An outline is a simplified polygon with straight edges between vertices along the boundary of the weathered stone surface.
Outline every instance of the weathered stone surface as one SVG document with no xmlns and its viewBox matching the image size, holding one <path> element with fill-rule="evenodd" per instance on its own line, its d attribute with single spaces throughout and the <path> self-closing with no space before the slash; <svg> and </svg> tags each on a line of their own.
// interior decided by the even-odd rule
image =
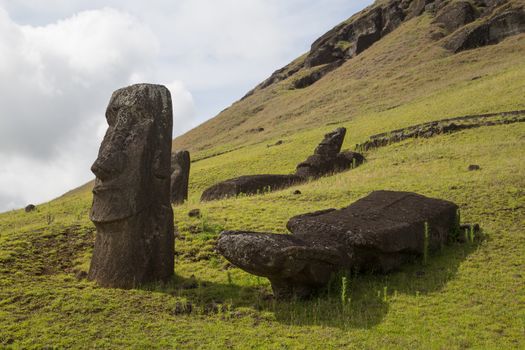
<svg viewBox="0 0 525 350">
<path fill-rule="evenodd" d="M 447 0 L 390 0 L 376 2 L 330 30 L 313 42 L 307 55 L 274 72 L 271 76 L 248 93 L 245 98 L 260 90 L 296 75 L 289 86 L 293 89 L 305 88 L 313 84 L 335 69 L 363 52 L 407 21 L 424 14 L 433 15 L 436 28 L 429 33 L 430 37 L 437 41 L 449 35 L 443 43 L 445 47 L 455 52 L 498 42 L 511 35 L 523 32 L 520 18 L 502 14 L 506 11 L 516 13 L 523 12 L 523 7 L 509 0 L 461 0 L 457 1 Z M 491 17 L 489 26 L 485 25 L 485 19 Z M 320 69 L 312 70 L 315 66 Z"/>
<path fill-rule="evenodd" d="M 403 263 L 423 253 L 425 244 L 425 223 L 428 223 L 428 248 L 431 252 L 445 244 L 457 225 L 457 206 L 453 203 L 408 192 L 376 191 L 341 210 L 331 209 L 297 216 L 290 219 L 287 226 L 292 235 L 284 235 L 238 231 L 226 231 L 220 234 L 217 250 L 233 264 L 251 273 L 269 278 L 276 296 L 285 297 L 293 293 L 303 296 L 308 296 L 319 288 L 327 284 L 332 274 L 342 270 L 351 270 L 387 272 L 399 267 Z"/>
<path fill-rule="evenodd" d="M 235 178 L 224 181 L 212 186 L 204 191 L 201 197 L 201 201 L 208 201 L 221 199 L 236 196 L 242 193 L 245 194 L 254 194 L 261 193 L 265 191 L 271 191 L 291 186 L 292 185 L 304 181 L 304 179 L 295 175 L 285 175 L 265 174 L 263 175 L 248 175 Z"/>
<path fill-rule="evenodd" d="M 36 206 L 32 204 L 30 204 L 26 206 L 24 210 L 25 210 L 26 213 L 32 212 L 32 211 L 36 210 Z"/>
<path fill-rule="evenodd" d="M 463 26 L 475 20 L 477 16 L 476 15 L 476 11 L 473 6 L 471 2 L 467 1 L 455 1 L 446 6 L 438 12 L 434 20 L 434 23 L 442 27 L 449 33 L 450 33 Z"/>
<path fill-rule="evenodd" d="M 188 195 L 189 177 L 191 161 L 190 160 L 190 155 L 188 151 L 182 150 L 172 154 L 171 159 L 171 203 L 177 204 L 181 204 L 188 199 Z"/>
<path fill-rule="evenodd" d="M 502 12 L 480 21 L 475 22 L 462 28 L 446 38 L 444 47 L 456 53 L 462 51 L 492 44 L 496 44 L 510 36 L 519 34 L 525 32 L 525 16 L 524 7 L 519 8 L 513 8 Z"/>
<path fill-rule="evenodd" d="M 98 158 L 90 168 L 96 176 L 93 201 L 90 217 L 97 229 L 97 234 L 88 277 L 103 286 L 110 287 L 131 288 L 151 281 L 166 280 L 172 276 L 174 265 L 174 235 L 173 214 L 170 202 L 170 164 L 172 125 L 172 107 L 170 93 L 163 85 L 138 84 L 114 91 L 106 111 L 106 118 L 109 126 L 100 148 Z"/>
<path fill-rule="evenodd" d="M 319 68 L 314 70 L 298 79 L 293 82 L 293 88 L 300 89 L 305 88 L 313 84 L 317 81 L 323 77 L 328 73 L 336 69 L 344 63 L 344 60 L 337 60 L 337 61 L 327 64 Z"/>
</svg>

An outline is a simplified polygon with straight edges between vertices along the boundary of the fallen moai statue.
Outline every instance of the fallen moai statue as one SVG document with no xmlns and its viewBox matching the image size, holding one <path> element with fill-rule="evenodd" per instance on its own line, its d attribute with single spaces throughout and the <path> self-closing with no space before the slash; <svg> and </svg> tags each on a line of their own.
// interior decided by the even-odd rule
<svg viewBox="0 0 525 350">
<path fill-rule="evenodd" d="M 114 91 L 106 111 L 106 116 L 109 127 L 100 147 L 98 157 L 91 168 L 96 177 L 93 193 L 93 203 L 90 216 L 96 227 L 97 233 L 88 278 L 106 287 L 131 288 L 144 283 L 171 278 L 174 272 L 174 228 L 172 208 L 170 204 L 170 163 L 172 128 L 172 105 L 170 93 L 164 86 L 147 84 L 137 84 Z"/>
<path fill-rule="evenodd" d="M 443 246 L 458 228 L 457 205 L 448 201 L 426 197 L 415 193 L 387 191 L 374 191 L 369 195 L 340 210 L 330 209 L 293 217 L 286 223 L 291 235 L 240 231 L 225 231 L 221 233 L 216 249 L 234 265 L 250 273 L 269 278 L 276 297 L 288 297 L 292 295 L 307 297 L 323 286 L 327 285 L 332 275 L 342 270 L 347 271 L 357 270 L 362 271 L 388 272 L 428 250 L 433 251 Z"/>
<path fill-rule="evenodd" d="M 254 194 L 266 192 L 284 188 L 306 181 L 309 179 L 315 179 L 326 175 L 343 171 L 359 165 L 364 162 L 364 158 L 360 153 L 349 151 L 340 152 L 346 132 L 346 128 L 339 128 L 334 131 L 326 134 L 322 142 L 317 146 L 313 155 L 303 162 L 298 165 L 295 174 L 279 175 L 272 174 L 258 175 L 248 175 L 226 180 L 216 184 L 210 187 L 204 191 L 201 197 L 201 201 L 208 201 L 221 199 L 234 196 L 241 194 Z"/>
<path fill-rule="evenodd" d="M 255 175 L 243 176 L 236 178 L 227 180 L 210 187 L 204 191 L 201 197 L 201 201 L 207 201 L 236 196 L 242 193 L 247 194 L 254 194 L 266 192 L 283 188 L 289 187 L 305 180 L 301 177 L 294 175 L 262 174 L 264 175 Z"/>
<path fill-rule="evenodd" d="M 182 150 L 172 154 L 171 159 L 171 203 L 176 204 L 181 204 L 188 199 L 189 175 L 191 162 L 190 161 L 190 155 L 188 151 Z"/>
</svg>

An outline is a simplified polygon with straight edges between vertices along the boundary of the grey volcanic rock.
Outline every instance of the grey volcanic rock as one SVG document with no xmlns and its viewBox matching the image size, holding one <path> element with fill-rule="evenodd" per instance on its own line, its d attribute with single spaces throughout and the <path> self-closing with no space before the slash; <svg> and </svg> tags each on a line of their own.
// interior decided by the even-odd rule
<svg viewBox="0 0 525 350">
<path fill-rule="evenodd" d="M 467 1 L 457 1 L 449 4 L 439 11 L 434 19 L 434 23 L 442 27 L 449 33 L 450 33 L 463 26 L 475 20 L 477 16 L 476 15 L 476 11 L 471 2 Z"/>
<path fill-rule="evenodd" d="M 32 204 L 30 204 L 26 206 L 24 210 L 25 210 L 26 213 L 32 212 L 32 211 L 36 210 L 36 206 Z"/>
<path fill-rule="evenodd" d="M 188 193 L 189 177 L 191 161 L 190 160 L 190 155 L 188 151 L 184 150 L 172 154 L 171 163 L 171 203 L 177 204 L 181 204 L 188 199 Z"/>
<path fill-rule="evenodd" d="M 88 277 L 103 286 L 110 287 L 131 288 L 147 282 L 169 279 L 173 275 L 174 261 L 174 233 L 173 214 L 170 202 L 170 164 L 172 125 L 172 106 L 170 92 L 163 85 L 138 84 L 114 91 L 106 111 L 106 118 L 109 126 L 100 148 L 98 158 L 90 168 L 96 176 L 93 201 L 90 217 L 97 229 L 95 244 Z"/>
<path fill-rule="evenodd" d="M 201 201 L 208 201 L 221 199 L 236 196 L 240 194 L 254 194 L 261 193 L 265 191 L 271 191 L 291 186 L 304 181 L 304 179 L 295 175 L 285 175 L 265 174 L 263 175 L 248 175 L 235 178 L 224 181 L 210 187 L 204 191 L 201 197 Z"/>
<path fill-rule="evenodd" d="M 328 283 L 332 274 L 342 270 L 350 271 L 354 269 L 365 271 L 387 272 L 397 268 L 402 264 L 423 253 L 426 240 L 429 251 L 436 250 L 448 241 L 450 234 L 457 228 L 457 207 L 454 203 L 407 192 L 376 191 L 341 210 L 331 209 L 297 216 L 290 219 L 287 226 L 292 235 L 286 235 L 240 231 L 226 231 L 221 233 L 217 246 L 218 251 L 233 264 L 250 273 L 269 278 L 276 297 L 285 297 L 295 294 L 301 296 L 308 296 Z M 425 223 L 428 223 L 428 236 L 425 240 Z"/>
<path fill-rule="evenodd" d="M 489 44 L 495 44 L 509 36 L 524 32 L 522 16 L 523 6 L 509 0 L 386 0 L 376 2 L 333 28 L 313 42 L 306 57 L 297 59 L 286 66 L 276 71 L 242 98 L 246 98 L 255 92 L 292 77 L 297 74 L 298 77 L 291 81 L 290 88 L 294 89 L 306 88 L 321 79 L 327 74 L 363 52 L 407 21 L 424 14 L 432 16 L 437 31 L 431 31 L 430 37 L 437 41 L 445 37 L 443 44 L 448 49 L 457 52 Z"/>
<path fill-rule="evenodd" d="M 508 37 L 525 32 L 525 12 L 523 6 L 518 8 L 513 8 L 497 13 L 490 17 L 470 24 L 460 29 L 445 39 L 444 47 L 456 53 L 462 51 L 492 44 L 496 44 Z"/>
</svg>

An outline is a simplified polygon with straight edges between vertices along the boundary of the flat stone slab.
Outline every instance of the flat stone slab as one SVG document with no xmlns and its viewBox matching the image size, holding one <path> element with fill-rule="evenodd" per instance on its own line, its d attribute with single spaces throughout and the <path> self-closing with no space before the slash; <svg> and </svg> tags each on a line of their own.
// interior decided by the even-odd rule
<svg viewBox="0 0 525 350">
<path fill-rule="evenodd" d="M 307 296 L 328 283 L 332 274 L 342 270 L 389 272 L 417 256 L 422 255 L 426 245 L 429 251 L 435 250 L 447 243 L 457 224 L 457 205 L 448 201 L 426 197 L 415 193 L 388 191 L 376 191 L 346 207 L 338 210 L 330 209 L 292 217 L 286 226 L 292 235 L 238 231 L 226 231 L 221 233 L 217 247 L 218 251 L 233 264 L 248 272 L 269 278 L 276 296 L 288 296 L 292 294 Z"/>
</svg>

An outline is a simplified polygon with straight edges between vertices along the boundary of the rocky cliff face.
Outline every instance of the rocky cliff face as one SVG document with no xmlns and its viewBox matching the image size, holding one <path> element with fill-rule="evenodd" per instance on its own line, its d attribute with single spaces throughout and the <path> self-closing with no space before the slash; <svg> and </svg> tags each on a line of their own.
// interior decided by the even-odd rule
<svg viewBox="0 0 525 350">
<path fill-rule="evenodd" d="M 525 32 L 525 1 L 521 0 L 391 0 L 387 1 L 379 1 L 334 28 L 319 38 L 311 45 L 311 49 L 303 59 L 297 60 L 272 74 L 269 78 L 246 95 L 248 96 L 258 89 L 262 89 L 304 71 L 292 84 L 291 88 L 304 88 L 314 83 L 331 71 L 337 69 L 340 65 L 358 55 L 406 21 L 425 14 L 433 17 L 434 30 L 431 34 L 433 39 L 442 41 L 442 46 L 454 53 L 490 44 L 495 44 L 509 36 Z"/>
</svg>

